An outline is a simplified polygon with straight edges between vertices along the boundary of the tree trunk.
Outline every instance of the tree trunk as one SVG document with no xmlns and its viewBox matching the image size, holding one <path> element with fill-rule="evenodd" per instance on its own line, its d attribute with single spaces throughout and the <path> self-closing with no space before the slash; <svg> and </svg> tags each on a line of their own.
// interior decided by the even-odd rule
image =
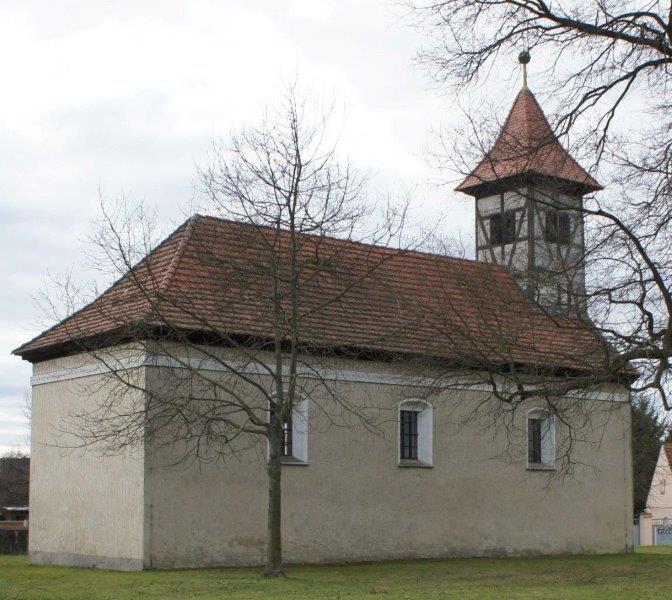
<svg viewBox="0 0 672 600">
<path fill-rule="evenodd" d="M 274 419 L 271 425 L 271 433 L 269 441 L 270 448 L 268 465 L 267 469 L 268 475 L 268 514 L 267 525 L 268 529 L 267 556 L 265 577 L 278 577 L 284 575 L 282 561 L 281 526 L 281 439 L 282 431 L 278 426 L 278 420 L 281 424 L 281 419 Z"/>
</svg>

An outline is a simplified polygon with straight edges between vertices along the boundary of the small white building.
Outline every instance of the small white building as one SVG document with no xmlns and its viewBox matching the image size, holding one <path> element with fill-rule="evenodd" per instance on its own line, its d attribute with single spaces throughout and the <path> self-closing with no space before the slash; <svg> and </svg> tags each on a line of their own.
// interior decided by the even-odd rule
<svg viewBox="0 0 672 600">
<path fill-rule="evenodd" d="M 664 443 L 661 447 L 659 456 L 652 479 L 647 500 L 647 511 L 651 516 L 654 521 L 668 519 L 672 522 L 672 443 Z"/>
<path fill-rule="evenodd" d="M 664 443 L 661 447 L 657 463 L 652 478 L 647 499 L 646 511 L 639 515 L 639 519 L 636 523 L 636 540 L 638 536 L 638 545 L 646 546 L 655 545 L 672 545 L 672 443 Z"/>
</svg>

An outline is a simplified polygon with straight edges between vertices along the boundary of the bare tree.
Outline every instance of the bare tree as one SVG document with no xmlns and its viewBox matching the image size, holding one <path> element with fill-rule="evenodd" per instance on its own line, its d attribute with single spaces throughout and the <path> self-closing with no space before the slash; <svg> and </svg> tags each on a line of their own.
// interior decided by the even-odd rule
<svg viewBox="0 0 672 600">
<path fill-rule="evenodd" d="M 559 136 L 573 132 L 573 149 L 584 157 L 594 157 L 592 168 L 605 180 L 607 191 L 585 196 L 582 203 L 558 207 L 558 199 L 535 197 L 535 201 L 563 211 L 580 212 L 586 219 L 586 244 L 582 258 L 586 271 L 586 289 L 572 314 L 578 327 L 591 330 L 616 352 L 609 360 L 594 361 L 584 376 L 549 380 L 539 384 L 557 396 L 618 379 L 636 392 L 654 391 L 669 411 L 669 363 L 672 352 L 672 256 L 670 248 L 672 123 L 669 108 L 670 64 L 672 60 L 672 12 L 668 3 L 610 0 L 551 2 L 540 0 L 447 0 L 429 3 L 411 2 L 407 4 L 432 41 L 419 57 L 440 83 L 459 91 L 478 86 L 502 60 L 511 60 L 521 50 L 528 50 L 546 65 L 545 73 L 535 80 L 535 91 L 553 100 L 557 110 L 555 125 Z M 486 154 L 494 141 L 473 113 L 468 123 L 469 133 L 456 142 L 445 140 L 453 170 L 465 174 L 474 169 L 474 156 Z M 619 127 L 619 117 L 629 107 L 642 115 L 629 130 Z M 513 385 L 514 395 L 522 399 L 522 386 Z M 635 368 L 640 377 L 618 377 L 619 373 L 634 373 Z"/>
<path fill-rule="evenodd" d="M 268 474 L 267 577 L 283 574 L 281 534 L 281 463 L 291 455 L 292 428 L 301 428 L 300 401 L 309 397 L 313 406 L 343 427 L 356 423 L 375 431 L 376 418 L 364 398 L 356 405 L 340 393 L 338 386 L 319 375 L 319 362 L 355 351 L 344 346 L 335 351 L 325 324 L 335 311 L 346 310 L 341 300 L 371 279 L 384 264 L 403 252 L 405 208 L 386 207 L 380 214 L 363 200 L 366 177 L 338 158 L 330 136 L 329 119 L 289 90 L 278 109 L 268 111 L 259 126 L 235 131 L 227 141 L 215 143 L 213 165 L 199 171 L 201 210 L 215 217 L 195 216 L 157 247 L 153 247 L 155 220 L 144 208 L 132 209 L 124 202 L 110 209 L 103 204 L 103 215 L 92 244 L 94 262 L 121 278 L 96 301 L 62 323 L 66 333 L 61 342 L 103 364 L 107 373 L 99 387 L 103 400 L 73 415 L 67 432 L 75 436 L 73 444 L 113 453 L 146 444 L 149 451 L 164 452 L 174 462 L 222 460 L 260 443 Z M 77 291 L 68 280 L 60 288 L 59 301 L 73 308 Z M 145 379 L 139 369 L 151 364 L 161 375 Z M 92 336 L 92 322 L 100 333 Z M 366 241 L 373 245 L 348 242 Z"/>
</svg>

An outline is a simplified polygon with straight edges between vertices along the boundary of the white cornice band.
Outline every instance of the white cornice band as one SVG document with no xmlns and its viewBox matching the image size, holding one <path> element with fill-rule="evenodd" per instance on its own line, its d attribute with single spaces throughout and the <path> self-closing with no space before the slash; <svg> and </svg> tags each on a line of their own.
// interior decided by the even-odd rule
<svg viewBox="0 0 672 600">
<path fill-rule="evenodd" d="M 118 371 L 126 371 L 146 367 L 183 368 L 197 369 L 207 371 L 268 375 L 273 374 L 274 366 L 258 362 L 227 361 L 207 358 L 159 356 L 142 354 L 137 356 L 118 359 L 96 359 L 97 363 L 83 365 L 76 367 L 56 370 L 31 377 L 31 385 L 35 386 L 76 379 Z M 299 377 L 332 381 L 418 387 L 434 387 L 441 389 L 480 391 L 493 391 L 490 384 L 462 378 L 432 378 L 397 374 L 318 367 L 311 367 L 304 365 L 297 368 Z M 627 392 L 615 392 L 593 391 L 585 395 L 570 395 L 570 397 L 584 398 L 594 400 L 626 401 L 630 398 Z M 283 374 L 289 374 L 288 367 L 284 367 Z"/>
</svg>

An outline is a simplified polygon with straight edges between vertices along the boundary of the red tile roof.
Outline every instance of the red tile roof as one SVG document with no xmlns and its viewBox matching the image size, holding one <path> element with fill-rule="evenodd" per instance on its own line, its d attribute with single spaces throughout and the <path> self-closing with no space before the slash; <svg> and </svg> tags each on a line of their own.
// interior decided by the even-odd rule
<svg viewBox="0 0 672 600">
<path fill-rule="evenodd" d="M 562 146 L 555 135 L 533 93 L 526 89 L 522 89 L 517 96 L 504 125 L 492 148 L 475 168 L 455 190 L 477 196 L 483 187 L 506 178 L 520 176 L 530 176 L 553 177 L 574 185 L 583 193 L 601 190 L 602 186 L 581 167 Z"/>
<path fill-rule="evenodd" d="M 302 343 L 310 347 L 354 349 L 395 354 L 429 355 L 457 360 L 489 360 L 570 368 L 590 369 L 601 356 L 608 360 L 608 351 L 593 332 L 568 317 L 546 315 L 533 307 L 508 271 L 500 266 L 413 251 L 403 251 L 336 239 L 303 235 L 300 239 L 303 270 L 300 302 Z M 38 361 L 53 355 L 79 351 L 88 343 L 112 344 L 114 340 L 146 336 L 146 326 L 213 333 L 221 337 L 237 335 L 271 339 L 273 323 L 269 298 L 272 280 L 259 265 L 274 231 L 234 222 L 196 215 L 180 227 L 131 272 L 86 307 L 14 351 L 27 360 Z M 280 251 L 288 246 L 288 232 L 282 231 L 277 239 Z"/>
<path fill-rule="evenodd" d="M 672 470 L 672 442 L 668 442 L 663 444 L 663 448 L 671 470 Z"/>
</svg>

